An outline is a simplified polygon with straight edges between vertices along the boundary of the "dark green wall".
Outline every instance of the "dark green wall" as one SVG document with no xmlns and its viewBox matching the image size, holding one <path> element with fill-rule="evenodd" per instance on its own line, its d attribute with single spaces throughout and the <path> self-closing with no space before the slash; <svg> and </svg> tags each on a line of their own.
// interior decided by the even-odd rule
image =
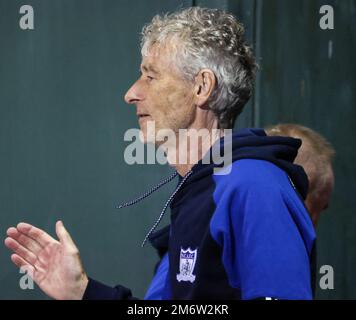
<svg viewBox="0 0 356 320">
<path fill-rule="evenodd" d="M 29 0 L 35 11 L 35 31 L 23 31 L 18 27 L 19 9 L 25 2 L 14 0 L 0 0 L 0 231 L 4 238 L 7 227 L 23 220 L 35 224 L 53 234 L 56 219 L 62 219 L 81 250 L 83 262 L 89 275 L 109 284 L 119 283 L 130 287 L 136 296 L 143 297 L 151 278 L 156 255 L 149 245 L 141 249 L 140 244 L 175 184 L 166 187 L 141 204 L 119 211 L 113 207 L 118 202 L 130 199 L 172 172 L 167 166 L 151 165 L 128 166 L 124 161 L 123 152 L 128 143 L 123 141 L 124 131 L 137 126 L 134 108 L 123 103 L 123 95 L 137 76 L 140 61 L 139 35 L 142 25 L 150 20 L 154 14 L 193 4 L 227 9 L 236 14 L 245 24 L 249 41 L 253 44 L 261 67 L 254 95 L 236 126 L 262 126 L 283 121 L 296 122 L 312 127 L 326 136 L 335 146 L 337 153 L 335 165 L 336 187 L 330 208 L 322 217 L 318 228 L 319 244 L 319 264 L 331 264 L 335 271 L 335 291 L 317 291 L 320 298 L 356 298 L 356 280 L 353 271 L 356 261 L 356 221 L 352 211 L 355 206 L 355 172 L 353 168 L 356 155 L 353 128 L 355 121 L 354 101 L 356 65 L 352 58 L 355 47 L 355 35 L 351 28 L 355 20 L 356 0 L 328 1 L 335 9 L 335 31 L 323 31 L 318 27 L 319 9 L 324 2 L 315 0 L 158 1 L 92 0 Z M 0 247 L 0 299 L 36 299 L 45 297 L 38 289 L 24 291 L 19 288 L 18 282 L 21 276 L 9 259 L 10 253 L 4 246 Z M 330 40 L 334 51 L 329 57 Z M 166 215 L 162 226 L 169 222 Z"/>
</svg>

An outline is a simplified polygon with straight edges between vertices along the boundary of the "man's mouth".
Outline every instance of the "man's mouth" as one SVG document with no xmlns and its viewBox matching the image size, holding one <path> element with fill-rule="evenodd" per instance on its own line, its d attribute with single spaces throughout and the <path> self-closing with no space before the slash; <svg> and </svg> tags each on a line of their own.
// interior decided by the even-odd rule
<svg viewBox="0 0 356 320">
<path fill-rule="evenodd" d="M 138 120 L 151 116 L 148 114 L 137 114 L 137 117 L 140 119 Z"/>
</svg>

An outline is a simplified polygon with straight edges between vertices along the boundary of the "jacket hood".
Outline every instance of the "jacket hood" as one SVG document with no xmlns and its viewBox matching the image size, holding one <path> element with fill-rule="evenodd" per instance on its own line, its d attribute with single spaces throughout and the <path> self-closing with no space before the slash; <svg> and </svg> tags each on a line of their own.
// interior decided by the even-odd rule
<svg viewBox="0 0 356 320">
<path fill-rule="evenodd" d="M 233 131 L 231 135 L 223 137 L 217 141 L 204 157 L 209 164 L 204 164 L 204 159 L 201 160 L 192 168 L 193 174 L 187 183 L 195 180 L 212 173 L 212 169 L 220 167 L 208 159 L 214 159 L 214 155 L 218 152 L 222 155 L 224 159 L 229 159 L 230 163 L 242 159 L 256 159 L 269 161 L 285 171 L 291 179 L 304 201 L 308 190 L 308 179 L 303 168 L 293 163 L 297 155 L 299 147 L 301 146 L 302 140 L 288 137 L 271 136 L 267 136 L 263 129 L 257 129 L 247 128 Z"/>
</svg>

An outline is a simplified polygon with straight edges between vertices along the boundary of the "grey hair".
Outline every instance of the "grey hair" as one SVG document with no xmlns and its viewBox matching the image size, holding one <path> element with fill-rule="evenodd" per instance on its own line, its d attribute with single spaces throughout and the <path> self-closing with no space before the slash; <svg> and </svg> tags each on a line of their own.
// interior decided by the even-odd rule
<svg viewBox="0 0 356 320">
<path fill-rule="evenodd" d="M 217 117 L 220 128 L 232 128 L 236 119 L 251 96 L 257 66 L 250 47 L 245 44 L 244 37 L 244 26 L 238 22 L 234 16 L 222 10 L 196 7 L 192 7 L 187 9 L 169 14 L 155 16 L 150 23 L 145 26 L 142 31 L 141 52 L 143 56 L 147 55 L 149 48 L 155 44 L 160 45 L 172 41 L 177 45 L 175 57 L 175 63 L 177 68 L 187 80 L 193 81 L 195 77 L 201 69 L 208 68 L 215 74 L 217 85 L 209 98 L 208 105 Z"/>
</svg>

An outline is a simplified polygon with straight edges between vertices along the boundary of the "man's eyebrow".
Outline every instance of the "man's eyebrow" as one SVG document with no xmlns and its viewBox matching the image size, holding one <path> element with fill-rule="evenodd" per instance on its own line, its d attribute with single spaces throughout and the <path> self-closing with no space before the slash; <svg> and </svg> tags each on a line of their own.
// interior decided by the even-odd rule
<svg viewBox="0 0 356 320">
<path fill-rule="evenodd" d="M 148 64 L 149 65 L 141 65 L 141 69 L 145 71 L 146 72 L 152 72 L 156 74 L 159 74 L 158 70 L 155 69 L 152 65 Z"/>
</svg>

